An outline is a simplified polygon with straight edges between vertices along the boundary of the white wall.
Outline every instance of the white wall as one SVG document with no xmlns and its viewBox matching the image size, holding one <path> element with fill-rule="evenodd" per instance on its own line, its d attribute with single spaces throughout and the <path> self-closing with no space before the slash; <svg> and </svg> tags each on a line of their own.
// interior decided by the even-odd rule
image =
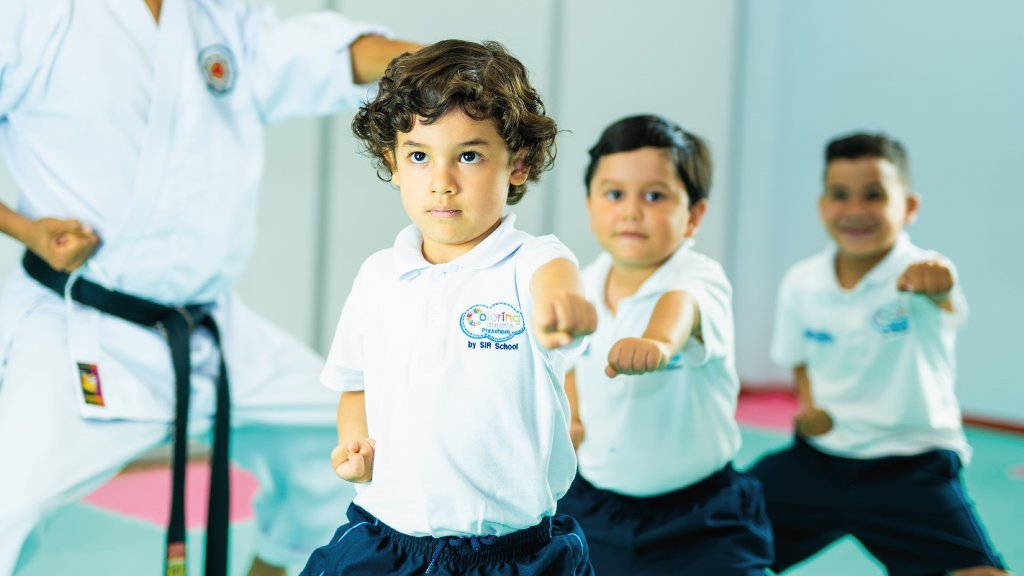
<svg viewBox="0 0 1024 576">
<path fill-rule="evenodd" d="M 953 0 L 861 0 L 855 3 L 808 0 L 761 0 L 747 3 L 744 21 L 738 135 L 731 272 L 735 284 L 740 376 L 749 381 L 776 381 L 789 378 L 769 363 L 767 351 L 776 287 L 787 266 L 823 247 L 826 237 L 818 223 L 815 202 L 821 186 L 823 145 L 833 135 L 858 129 L 885 130 L 903 141 L 909 149 L 912 175 L 923 202 L 918 221 L 909 230 L 915 243 L 944 252 L 958 265 L 972 315 L 959 340 L 959 393 L 966 413 L 1018 421 L 1024 420 L 1024 386 L 1012 363 L 1023 341 L 1017 330 L 1024 321 L 1024 305 L 1017 292 L 1024 235 L 1018 216 L 1024 211 L 1024 190 L 1018 169 L 1024 120 L 1024 38 L 1018 30 L 1024 19 L 1024 3 L 1011 0 L 988 0 L 966 3 Z"/>
</svg>

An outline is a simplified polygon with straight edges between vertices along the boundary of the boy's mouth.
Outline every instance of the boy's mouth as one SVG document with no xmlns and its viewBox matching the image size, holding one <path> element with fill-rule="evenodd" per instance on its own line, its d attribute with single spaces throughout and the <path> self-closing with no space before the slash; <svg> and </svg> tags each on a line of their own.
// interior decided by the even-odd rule
<svg viewBox="0 0 1024 576">
<path fill-rule="evenodd" d="M 634 231 L 624 231 L 615 233 L 615 237 L 627 240 L 642 240 L 647 238 L 647 235 L 640 232 Z"/>
<path fill-rule="evenodd" d="M 452 218 L 457 216 L 461 214 L 461 210 L 445 207 L 434 207 L 427 212 L 432 216 L 439 218 Z"/>
<path fill-rule="evenodd" d="M 866 236 L 872 234 L 875 230 L 875 226 L 865 225 L 860 226 L 838 226 L 837 229 L 839 233 L 845 236 L 860 237 Z"/>
</svg>

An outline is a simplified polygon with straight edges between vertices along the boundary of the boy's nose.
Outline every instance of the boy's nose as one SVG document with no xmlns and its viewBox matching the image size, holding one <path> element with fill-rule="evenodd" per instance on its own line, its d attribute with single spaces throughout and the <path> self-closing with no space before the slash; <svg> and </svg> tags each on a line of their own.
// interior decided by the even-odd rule
<svg viewBox="0 0 1024 576">
<path fill-rule="evenodd" d="M 431 173 L 430 188 L 432 194 L 453 194 L 456 190 L 455 182 L 450 173 L 445 167 L 438 167 Z"/>
<path fill-rule="evenodd" d="M 620 218 L 624 220 L 634 221 L 642 219 L 643 214 L 640 202 L 628 200 L 621 204 Z"/>
</svg>

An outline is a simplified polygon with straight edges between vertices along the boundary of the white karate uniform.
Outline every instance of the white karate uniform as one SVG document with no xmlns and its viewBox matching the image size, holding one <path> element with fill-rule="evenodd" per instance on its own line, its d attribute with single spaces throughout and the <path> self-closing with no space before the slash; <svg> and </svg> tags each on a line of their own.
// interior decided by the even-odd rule
<svg viewBox="0 0 1024 576">
<path fill-rule="evenodd" d="M 263 123 L 292 116 L 329 113 L 356 103 L 366 90 L 353 84 L 348 45 L 359 36 L 383 31 L 327 12 L 280 20 L 239 0 L 193 0 L 164 2 L 159 26 L 142 0 L 0 0 L 0 147 L 19 190 L 18 211 L 29 217 L 77 218 L 93 226 L 103 243 L 80 273 L 95 283 L 169 305 L 212 302 L 221 334 L 233 395 L 234 456 L 257 474 L 264 489 L 255 506 L 260 519 L 259 555 L 268 562 L 282 564 L 303 559 L 338 524 L 351 493 L 331 472 L 326 459 L 335 441 L 335 397 L 316 384 L 321 361 L 315 354 L 244 307 L 230 289 L 241 272 L 252 245 L 263 152 Z M 11 574 L 33 529 L 50 512 L 82 496 L 116 472 L 126 461 L 168 438 L 174 402 L 173 374 L 167 345 L 159 333 L 66 301 L 27 277 L 20 268 L 11 275 L 0 296 L 0 449 L 4 459 L 0 488 L 0 575 Z M 209 336 L 199 331 L 192 340 L 194 431 L 209 429 L 218 356 Z M 96 366 L 103 405 L 85 396 L 78 363 Z"/>
</svg>

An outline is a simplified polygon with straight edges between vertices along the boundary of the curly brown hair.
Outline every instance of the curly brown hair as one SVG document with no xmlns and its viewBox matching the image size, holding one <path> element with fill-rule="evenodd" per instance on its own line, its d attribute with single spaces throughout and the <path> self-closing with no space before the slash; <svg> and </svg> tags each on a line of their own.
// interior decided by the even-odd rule
<svg viewBox="0 0 1024 576">
<path fill-rule="evenodd" d="M 529 173 L 528 181 L 537 181 L 541 172 L 550 168 L 555 158 L 557 125 L 546 113 L 542 100 L 529 82 L 526 68 L 499 43 L 491 41 L 480 43 L 458 40 L 443 40 L 413 53 L 406 53 L 394 59 L 388 66 L 374 99 L 360 107 L 352 123 L 352 131 L 362 144 L 362 151 L 373 158 L 380 178 L 385 181 L 391 181 L 390 158 L 395 149 L 398 132 L 410 132 L 417 117 L 429 125 L 457 107 L 474 120 L 493 119 L 503 139 L 513 153 L 525 150 L 523 162 Z M 516 186 L 510 184 L 507 203 L 514 206 L 526 193 L 526 183 Z"/>
</svg>

